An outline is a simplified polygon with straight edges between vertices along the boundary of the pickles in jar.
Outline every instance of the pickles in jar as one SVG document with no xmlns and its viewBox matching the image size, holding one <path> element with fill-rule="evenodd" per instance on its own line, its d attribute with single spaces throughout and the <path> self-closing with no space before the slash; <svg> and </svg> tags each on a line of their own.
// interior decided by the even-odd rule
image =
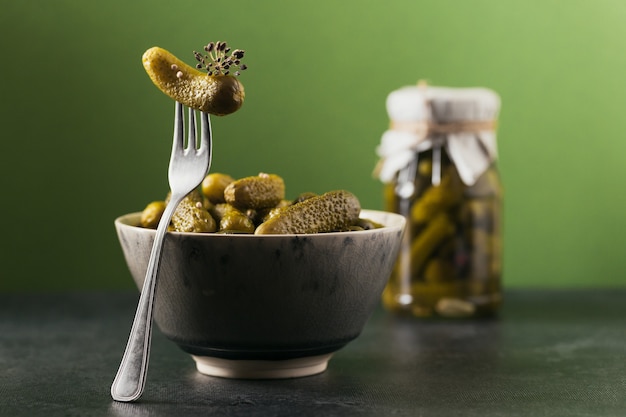
<svg viewBox="0 0 626 417">
<path fill-rule="evenodd" d="M 496 313 L 501 301 L 501 232 L 501 188 L 496 168 L 492 165 L 472 186 L 464 185 L 455 166 L 444 153 L 442 160 L 441 179 L 438 185 L 432 184 L 432 150 L 418 154 L 418 165 L 414 182 L 416 193 L 410 198 L 406 236 L 409 248 L 400 254 L 398 263 L 383 294 L 383 303 L 388 309 L 399 312 L 406 312 L 415 316 L 470 317 Z M 399 212 L 401 200 L 394 192 L 395 183 L 387 184 L 385 195 L 386 210 Z"/>
</svg>

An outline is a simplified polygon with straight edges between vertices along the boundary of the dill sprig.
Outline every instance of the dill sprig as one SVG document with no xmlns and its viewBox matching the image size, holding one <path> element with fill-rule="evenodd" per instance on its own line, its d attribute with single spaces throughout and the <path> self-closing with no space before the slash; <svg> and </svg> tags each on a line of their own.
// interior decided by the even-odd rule
<svg viewBox="0 0 626 417">
<path fill-rule="evenodd" d="M 204 53 L 194 51 L 193 53 L 198 63 L 195 68 L 202 70 L 206 70 L 208 75 L 229 75 L 234 70 L 233 75 L 239 76 L 241 71 L 247 69 L 247 65 L 240 63 L 244 55 L 244 50 L 236 49 L 231 51 L 226 42 L 218 41 L 208 43 L 204 48 Z"/>
</svg>

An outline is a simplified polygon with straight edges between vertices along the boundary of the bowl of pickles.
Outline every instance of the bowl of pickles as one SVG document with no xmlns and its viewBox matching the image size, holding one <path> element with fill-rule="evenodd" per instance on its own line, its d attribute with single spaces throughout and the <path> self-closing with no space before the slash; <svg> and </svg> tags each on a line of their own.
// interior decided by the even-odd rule
<svg viewBox="0 0 626 417">
<path fill-rule="evenodd" d="M 200 373 L 229 378 L 292 378 L 317 374 L 326 370 L 331 356 L 359 335 L 376 307 L 395 263 L 405 226 L 405 217 L 393 213 L 362 209 L 355 195 L 345 190 L 335 190 L 321 194 L 303 193 L 286 200 L 283 179 L 278 175 L 262 173 L 254 176 L 235 179 L 226 174 L 212 173 L 207 176 L 199 189 L 187 196 L 176 210 L 165 238 L 156 291 L 154 318 L 161 333 L 191 355 Z M 157 223 L 167 199 L 151 202 L 142 211 L 121 216 L 114 221 L 126 263 L 138 288 L 142 287 Z"/>
</svg>

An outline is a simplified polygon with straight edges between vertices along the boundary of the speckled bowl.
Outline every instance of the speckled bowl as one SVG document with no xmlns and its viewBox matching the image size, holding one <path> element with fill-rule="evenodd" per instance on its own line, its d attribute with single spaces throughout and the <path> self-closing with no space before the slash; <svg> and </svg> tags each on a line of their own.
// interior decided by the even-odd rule
<svg viewBox="0 0 626 417">
<path fill-rule="evenodd" d="M 200 373 L 235 378 L 283 378 L 304 376 L 323 372 L 332 354 L 358 336 L 378 303 L 397 256 L 405 223 L 403 216 L 386 212 L 363 210 L 361 216 L 383 224 L 383 228 L 365 231 L 301 235 L 241 235 L 170 233 L 166 235 L 156 291 L 155 320 L 162 333 L 193 357 Z M 138 227 L 140 213 L 132 213 L 115 219 L 115 224 L 124 255 L 132 276 L 138 287 L 142 286 L 155 231 Z"/>
</svg>

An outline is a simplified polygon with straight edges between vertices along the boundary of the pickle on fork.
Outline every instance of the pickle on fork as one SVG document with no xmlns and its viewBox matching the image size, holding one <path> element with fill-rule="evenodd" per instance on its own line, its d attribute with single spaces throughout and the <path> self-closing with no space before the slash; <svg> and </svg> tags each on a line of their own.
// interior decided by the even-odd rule
<svg viewBox="0 0 626 417">
<path fill-rule="evenodd" d="M 244 54 L 243 50 L 237 49 L 231 52 L 226 42 L 210 43 L 204 47 L 204 53 L 193 52 L 198 63 L 195 68 L 190 66 L 165 49 L 158 47 L 152 47 L 143 54 L 142 61 L 146 71 L 155 85 L 163 92 L 175 100 L 191 108 L 215 115 L 225 115 L 235 112 L 242 106 L 245 95 L 243 86 L 237 78 L 240 70 L 246 69 L 246 65 L 241 63 Z M 200 72 L 201 68 L 208 72 Z"/>
</svg>

